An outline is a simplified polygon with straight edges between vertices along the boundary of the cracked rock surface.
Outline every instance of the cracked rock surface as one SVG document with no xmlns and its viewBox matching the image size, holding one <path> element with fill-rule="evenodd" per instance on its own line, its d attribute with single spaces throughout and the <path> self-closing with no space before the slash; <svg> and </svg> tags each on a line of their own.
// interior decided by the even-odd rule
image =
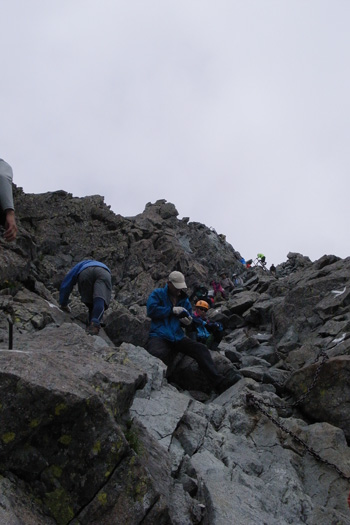
<svg viewBox="0 0 350 525">
<path fill-rule="evenodd" d="M 290 253 L 274 276 L 260 268 L 242 270 L 240 256 L 218 233 L 200 224 L 178 219 L 175 206 L 163 200 L 147 204 L 143 213 L 128 219 L 112 213 L 99 196 L 78 199 L 63 191 L 39 195 L 27 195 L 18 187 L 14 190 L 20 232 L 16 244 L 0 243 L 0 522 L 9 525 L 101 525 L 126 524 L 223 525 L 350 524 L 348 502 L 350 470 L 349 376 L 350 348 L 350 260 L 327 255 L 314 262 L 300 254 Z M 180 356 L 169 378 L 164 364 L 144 350 L 149 326 L 145 305 L 151 289 L 163 285 L 169 272 L 177 268 L 185 274 L 191 294 L 197 282 L 207 283 L 224 268 L 243 277 L 226 301 L 216 304 L 208 315 L 224 324 L 224 337 L 213 356 L 219 371 L 238 370 L 243 377 L 218 397 L 192 359 Z M 58 309 L 58 288 L 63 275 L 79 260 L 90 256 L 108 263 L 113 275 L 113 298 L 99 337 L 85 334 L 86 310 L 76 290 L 72 293 L 70 315 Z"/>
</svg>

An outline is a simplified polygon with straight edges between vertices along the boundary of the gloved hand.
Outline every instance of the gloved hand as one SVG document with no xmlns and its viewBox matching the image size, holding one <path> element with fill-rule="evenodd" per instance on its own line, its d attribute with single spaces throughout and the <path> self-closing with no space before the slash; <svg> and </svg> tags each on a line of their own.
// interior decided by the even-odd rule
<svg viewBox="0 0 350 525">
<path fill-rule="evenodd" d="M 180 319 L 186 317 L 190 317 L 190 313 L 183 307 L 177 306 L 179 307 L 173 307 L 173 314 L 177 316 Z"/>
<path fill-rule="evenodd" d="M 192 322 L 192 318 L 191 316 L 189 317 L 184 317 L 180 319 L 180 323 L 186 326 L 189 326 Z"/>
</svg>

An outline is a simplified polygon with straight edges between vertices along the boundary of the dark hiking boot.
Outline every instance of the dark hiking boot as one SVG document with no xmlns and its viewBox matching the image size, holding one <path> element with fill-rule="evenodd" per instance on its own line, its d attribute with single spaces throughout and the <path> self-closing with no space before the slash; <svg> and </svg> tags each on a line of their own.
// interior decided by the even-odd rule
<svg viewBox="0 0 350 525">
<path fill-rule="evenodd" d="M 236 383 L 241 379 L 242 379 L 242 375 L 238 372 L 234 370 L 229 370 L 223 377 L 215 386 L 215 391 L 217 394 L 221 394 Z"/>
<path fill-rule="evenodd" d="M 86 333 L 90 335 L 98 335 L 100 330 L 100 326 L 92 322 L 91 322 L 86 329 Z"/>
</svg>

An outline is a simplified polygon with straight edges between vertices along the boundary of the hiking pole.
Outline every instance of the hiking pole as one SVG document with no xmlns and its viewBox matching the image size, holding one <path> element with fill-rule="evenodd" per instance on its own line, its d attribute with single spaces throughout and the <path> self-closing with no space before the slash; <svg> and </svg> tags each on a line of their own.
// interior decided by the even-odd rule
<svg viewBox="0 0 350 525">
<path fill-rule="evenodd" d="M 10 351 L 13 347 L 13 321 L 11 317 L 9 315 L 7 318 L 9 326 L 9 335 L 8 348 Z"/>
</svg>

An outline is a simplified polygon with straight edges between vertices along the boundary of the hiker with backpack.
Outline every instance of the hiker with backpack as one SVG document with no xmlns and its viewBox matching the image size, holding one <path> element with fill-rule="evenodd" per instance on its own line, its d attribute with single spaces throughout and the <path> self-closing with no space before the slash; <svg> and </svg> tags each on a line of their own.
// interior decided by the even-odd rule
<svg viewBox="0 0 350 525">
<path fill-rule="evenodd" d="M 83 260 L 75 265 L 65 277 L 62 282 L 60 289 L 59 302 L 62 310 L 70 312 L 68 304 L 70 294 L 77 283 L 82 302 L 88 307 L 89 314 L 86 332 L 91 335 L 98 335 L 101 327 L 101 322 L 104 312 L 108 307 L 111 299 L 112 285 L 110 269 L 104 263 L 94 260 Z"/>
<path fill-rule="evenodd" d="M 0 224 L 5 228 L 4 239 L 8 242 L 13 242 L 16 238 L 18 229 L 16 223 L 13 199 L 12 180 L 13 182 L 13 172 L 10 165 L 2 159 L 0 159 Z"/>
</svg>

